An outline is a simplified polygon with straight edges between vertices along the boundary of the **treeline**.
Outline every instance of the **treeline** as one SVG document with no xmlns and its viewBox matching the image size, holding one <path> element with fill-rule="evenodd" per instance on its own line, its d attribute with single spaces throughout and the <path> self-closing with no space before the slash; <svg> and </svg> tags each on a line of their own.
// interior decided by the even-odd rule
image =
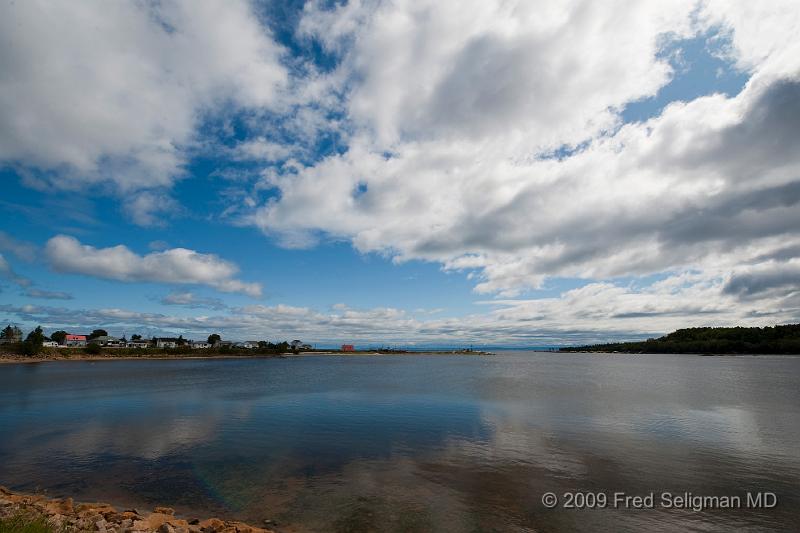
<svg viewBox="0 0 800 533">
<path fill-rule="evenodd" d="M 710 327 L 681 329 L 660 338 L 652 338 L 645 341 L 616 343 L 561 348 L 560 351 L 566 352 L 583 351 L 639 353 L 686 353 L 709 354 L 800 354 L 800 323 L 770 327 L 720 327 L 714 328 Z"/>
</svg>

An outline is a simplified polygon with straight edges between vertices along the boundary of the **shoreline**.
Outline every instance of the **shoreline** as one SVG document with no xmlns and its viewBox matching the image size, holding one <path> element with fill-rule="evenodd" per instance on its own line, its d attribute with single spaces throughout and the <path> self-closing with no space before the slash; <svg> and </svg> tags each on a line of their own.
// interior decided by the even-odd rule
<svg viewBox="0 0 800 533">
<path fill-rule="evenodd" d="M 266 529 L 235 520 L 224 520 L 217 518 L 202 519 L 190 517 L 183 518 L 175 515 L 173 508 L 156 506 L 152 512 L 135 509 L 119 510 L 108 503 L 75 503 L 72 498 L 52 498 L 46 495 L 17 492 L 0 485 L 0 521 L 21 517 L 29 521 L 43 520 L 53 532 L 94 531 L 101 533 L 276 533 L 271 529 Z"/>
<path fill-rule="evenodd" d="M 143 360 L 197 360 L 212 359 L 216 360 L 221 359 L 266 359 L 285 358 L 294 354 L 267 354 L 245 355 L 221 354 L 205 355 L 144 354 L 140 356 L 126 355 L 101 355 L 79 354 L 67 357 L 61 356 L 28 357 L 18 355 L 0 354 L 0 364 L 25 364 L 49 362 L 68 362 L 72 361 L 77 362 L 118 361 Z"/>
<path fill-rule="evenodd" d="M 475 355 L 480 356 L 495 355 L 490 352 L 429 351 L 417 352 L 381 352 L 377 351 L 351 352 L 325 351 L 267 354 L 250 354 L 246 353 L 236 354 L 222 354 L 216 353 L 205 355 L 196 354 L 144 353 L 137 355 L 125 354 L 115 355 L 110 353 L 93 355 L 81 352 L 73 353 L 43 354 L 39 356 L 25 356 L 16 354 L 0 353 L 0 364 L 26 364 L 50 362 L 67 362 L 72 361 L 81 362 L 148 360 L 209 360 L 232 359 L 277 359 L 301 357 L 330 356 L 378 356 L 449 355 Z"/>
</svg>

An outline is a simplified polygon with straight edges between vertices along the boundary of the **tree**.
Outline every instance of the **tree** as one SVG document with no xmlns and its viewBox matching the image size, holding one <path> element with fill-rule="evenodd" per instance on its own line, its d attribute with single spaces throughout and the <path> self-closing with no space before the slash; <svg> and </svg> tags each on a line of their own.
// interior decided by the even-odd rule
<svg viewBox="0 0 800 533">
<path fill-rule="evenodd" d="M 40 346 L 44 343 L 44 335 L 41 326 L 37 326 L 34 330 L 29 333 L 25 340 L 26 343 L 31 343 L 36 344 Z"/>
<path fill-rule="evenodd" d="M 29 333 L 22 345 L 21 350 L 22 354 L 32 356 L 41 352 L 44 340 L 44 335 L 41 326 L 37 326 L 34 330 Z"/>
<path fill-rule="evenodd" d="M 221 337 L 220 335 L 215 333 L 208 336 L 207 342 L 213 345 L 221 341 Z"/>
<path fill-rule="evenodd" d="M 53 332 L 50 337 L 51 339 L 61 345 L 65 344 L 65 339 L 67 334 L 68 333 L 62 330 L 58 330 L 58 331 Z"/>
<path fill-rule="evenodd" d="M 142 336 L 138 334 L 134 334 L 131 336 L 131 340 L 133 341 L 137 341 L 142 339 Z"/>
<path fill-rule="evenodd" d="M 18 327 L 9 325 L 0 332 L 0 338 L 9 343 L 17 342 L 21 342 L 22 338 L 22 331 Z"/>
<path fill-rule="evenodd" d="M 93 355 L 97 355 L 101 353 L 102 353 L 102 349 L 100 345 L 96 343 L 91 343 L 86 346 L 85 351 L 88 354 Z"/>
<path fill-rule="evenodd" d="M 88 340 L 89 340 L 102 336 L 108 336 L 108 332 L 106 330 L 102 329 L 96 329 L 88 336 Z"/>
</svg>

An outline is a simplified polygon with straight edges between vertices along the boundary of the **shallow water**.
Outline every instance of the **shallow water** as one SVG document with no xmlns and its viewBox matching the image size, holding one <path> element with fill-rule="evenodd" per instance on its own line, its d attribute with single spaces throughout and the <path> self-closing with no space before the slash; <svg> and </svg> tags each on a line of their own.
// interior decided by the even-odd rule
<svg viewBox="0 0 800 533">
<path fill-rule="evenodd" d="M 0 483 L 22 491 L 41 490 L 82 500 L 102 500 L 125 506 L 168 505 L 187 515 L 221 515 L 256 522 L 273 518 L 281 531 L 729 531 L 733 529 L 797 531 L 800 514 L 800 357 L 702 357 L 686 355 L 604 355 L 502 352 L 496 356 L 327 356 L 280 359 L 227 360 L 60 362 L 0 366 Z M 777 494 L 778 506 L 767 509 L 665 509 L 659 505 L 661 492 L 727 497 L 765 490 Z M 562 495 L 577 491 L 605 494 L 609 501 L 605 509 L 545 509 L 540 500 L 547 491 Z M 645 496 L 654 492 L 655 509 L 626 509 L 611 504 L 614 492 Z"/>
</svg>

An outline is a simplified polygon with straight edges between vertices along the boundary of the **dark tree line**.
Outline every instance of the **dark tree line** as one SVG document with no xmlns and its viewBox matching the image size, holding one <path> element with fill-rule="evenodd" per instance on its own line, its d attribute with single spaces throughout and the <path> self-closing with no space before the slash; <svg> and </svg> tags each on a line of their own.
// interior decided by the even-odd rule
<svg viewBox="0 0 800 533">
<path fill-rule="evenodd" d="M 681 329 L 659 338 L 652 338 L 645 341 L 603 344 L 563 348 L 559 351 L 587 351 L 610 352 L 643 353 L 756 354 L 800 354 L 800 323 L 770 327 L 740 327 L 714 328 L 710 327 Z"/>
</svg>

